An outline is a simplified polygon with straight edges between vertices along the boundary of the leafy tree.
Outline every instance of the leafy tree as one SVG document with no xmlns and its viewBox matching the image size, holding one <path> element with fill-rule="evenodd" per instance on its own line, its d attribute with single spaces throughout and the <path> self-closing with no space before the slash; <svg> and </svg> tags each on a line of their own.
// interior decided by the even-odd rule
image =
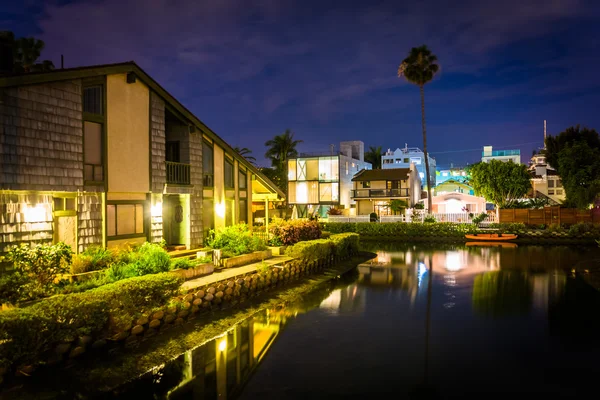
<svg viewBox="0 0 600 400">
<path fill-rule="evenodd" d="M 481 195 L 496 205 L 498 209 L 503 208 L 516 199 L 524 197 L 531 188 L 531 177 L 525 164 L 516 164 L 512 161 L 506 162 L 495 160 L 491 160 L 488 162 L 480 162 L 469 167 L 469 171 L 471 178 L 470 182 L 477 194 Z"/>
<path fill-rule="evenodd" d="M 364 153 L 364 160 L 372 164 L 373 169 L 380 169 L 382 165 L 382 155 L 383 151 L 381 146 L 376 147 L 372 146 L 370 146 L 368 151 Z"/>
<path fill-rule="evenodd" d="M 429 159 L 427 149 L 427 143 L 425 111 L 424 89 L 424 85 L 431 81 L 440 68 L 437 62 L 437 57 L 430 51 L 426 45 L 412 48 L 408 56 L 402 62 L 398 68 L 398 76 L 403 77 L 409 82 L 419 86 L 420 90 L 421 98 L 422 126 L 423 142 L 423 150 L 425 161 L 428 196 L 428 213 L 432 213 L 432 204 Z"/>
<path fill-rule="evenodd" d="M 262 174 L 269 179 L 280 189 L 287 194 L 287 180 L 285 175 L 285 171 L 280 171 L 275 168 L 265 167 L 258 168 Z"/>
<path fill-rule="evenodd" d="M 568 128 L 557 136 L 549 136 L 546 140 L 546 156 L 548 163 L 556 169 L 561 178 L 567 199 L 564 204 L 570 206 L 585 209 L 593 202 L 600 193 L 600 137 L 594 129 L 582 128 L 578 125 Z"/>
<path fill-rule="evenodd" d="M 559 167 L 559 172 L 567 198 L 565 204 L 582 209 L 587 209 L 600 193 L 600 149 L 591 147 L 586 141 L 579 141 L 562 149 L 559 153 L 558 163 Z"/>
<path fill-rule="evenodd" d="M 391 211 L 395 214 L 399 214 L 397 213 L 403 214 L 406 208 L 408 208 L 408 203 L 404 200 L 399 199 L 395 199 L 388 202 L 387 205 Z"/>
<path fill-rule="evenodd" d="M 248 161 L 253 164 L 257 163 L 256 162 L 256 157 L 249 155 L 253 152 L 250 149 L 245 147 L 241 148 L 236 146 L 234 149 L 238 154 L 242 156 Z"/>
<path fill-rule="evenodd" d="M 271 160 L 272 166 L 281 171 L 285 171 L 287 166 L 286 164 L 288 159 L 298 155 L 296 148 L 298 144 L 304 142 L 301 140 L 294 140 L 294 133 L 287 128 L 284 133 L 280 135 L 276 135 L 273 139 L 268 140 L 265 144 L 268 148 L 265 157 Z"/>
<path fill-rule="evenodd" d="M 561 176 L 559 161 L 559 154 L 561 150 L 572 145 L 576 142 L 585 142 L 592 148 L 600 148 L 600 138 L 598 134 L 594 129 L 582 128 L 578 125 L 573 127 L 568 128 L 557 136 L 548 136 L 545 143 L 546 147 L 545 153 L 547 163 L 557 170 Z"/>
<path fill-rule="evenodd" d="M 48 60 L 37 62 L 46 44 L 41 40 L 31 37 L 15 38 L 13 32 L 8 31 L 4 31 L 0 33 L 0 38 L 4 43 L 8 43 L 13 48 L 13 72 L 18 73 L 39 72 L 53 70 L 54 66 L 52 62 Z"/>
</svg>

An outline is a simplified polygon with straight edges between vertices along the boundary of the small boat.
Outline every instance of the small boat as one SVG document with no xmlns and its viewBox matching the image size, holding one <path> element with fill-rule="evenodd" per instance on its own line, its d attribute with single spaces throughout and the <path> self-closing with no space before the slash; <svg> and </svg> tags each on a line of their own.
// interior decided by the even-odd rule
<svg viewBox="0 0 600 400">
<path fill-rule="evenodd" d="M 477 246 L 490 247 L 512 248 L 515 248 L 519 246 L 515 243 L 498 241 L 480 241 L 478 242 L 465 242 L 466 246 L 471 247 Z"/>
<path fill-rule="evenodd" d="M 472 234 L 474 235 L 466 234 L 465 236 L 467 239 L 479 241 L 505 241 L 517 239 L 517 235 L 511 234 L 484 233 L 486 234 Z"/>
</svg>

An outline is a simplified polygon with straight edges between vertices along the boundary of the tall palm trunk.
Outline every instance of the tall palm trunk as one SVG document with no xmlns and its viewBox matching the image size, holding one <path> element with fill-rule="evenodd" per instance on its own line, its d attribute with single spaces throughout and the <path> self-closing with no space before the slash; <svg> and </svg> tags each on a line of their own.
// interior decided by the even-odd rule
<svg viewBox="0 0 600 400">
<path fill-rule="evenodd" d="M 420 86 L 421 102 L 422 120 L 423 142 L 423 150 L 424 154 L 426 171 L 427 193 L 428 208 L 427 213 L 430 214 L 432 213 L 431 182 L 430 181 L 430 171 L 428 155 L 427 146 L 426 126 L 425 113 L 424 90 L 424 86 L 422 83 Z"/>
</svg>

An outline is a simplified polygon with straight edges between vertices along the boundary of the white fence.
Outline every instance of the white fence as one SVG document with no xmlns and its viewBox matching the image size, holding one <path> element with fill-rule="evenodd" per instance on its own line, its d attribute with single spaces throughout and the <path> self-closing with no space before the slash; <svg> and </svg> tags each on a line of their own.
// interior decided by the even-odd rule
<svg viewBox="0 0 600 400">
<path fill-rule="evenodd" d="M 423 222 L 427 214 L 423 211 L 415 213 L 408 212 L 404 215 L 381 216 L 379 222 L 383 223 L 404 222 Z M 464 223 L 472 223 L 472 219 L 469 213 L 434 213 L 430 215 L 434 216 L 437 222 Z M 370 216 L 366 215 L 354 216 L 335 216 L 331 215 L 326 219 L 321 220 L 324 222 L 370 222 Z M 485 225 L 496 222 L 496 213 L 489 213 L 486 219 L 480 225 Z M 474 218 L 479 214 L 473 214 Z"/>
</svg>

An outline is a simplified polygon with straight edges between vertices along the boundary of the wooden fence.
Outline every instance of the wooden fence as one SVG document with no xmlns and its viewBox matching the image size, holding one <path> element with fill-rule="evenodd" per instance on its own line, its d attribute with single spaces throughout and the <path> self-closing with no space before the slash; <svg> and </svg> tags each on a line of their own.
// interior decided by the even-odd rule
<svg viewBox="0 0 600 400">
<path fill-rule="evenodd" d="M 581 222 L 588 222 L 596 224 L 600 224 L 600 209 L 596 208 L 588 210 L 571 209 L 556 207 L 546 207 L 542 209 L 500 209 L 499 214 L 499 223 L 522 223 L 530 225 L 553 224 L 565 224 L 569 225 Z"/>
</svg>

